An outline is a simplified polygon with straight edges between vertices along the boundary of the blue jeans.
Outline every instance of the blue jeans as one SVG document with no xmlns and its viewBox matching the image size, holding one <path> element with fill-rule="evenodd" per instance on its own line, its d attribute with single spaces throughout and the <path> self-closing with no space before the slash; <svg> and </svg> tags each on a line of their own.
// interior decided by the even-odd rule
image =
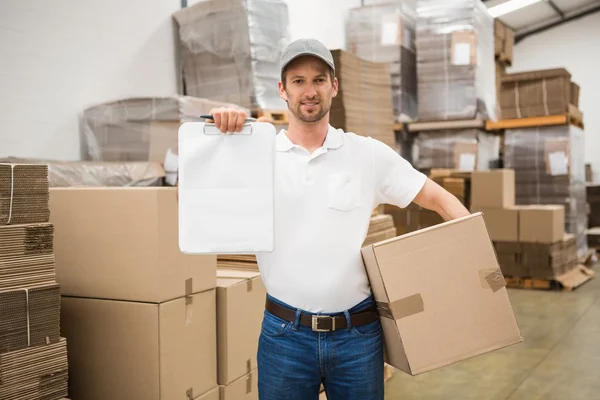
<svg viewBox="0 0 600 400">
<path fill-rule="evenodd" d="M 277 317 L 265 310 L 259 342 L 257 358 L 258 372 L 258 391 L 260 400 L 317 400 L 322 382 L 329 400 L 384 400 L 384 363 L 382 327 L 379 320 L 362 326 L 352 326 L 348 323 L 348 328 L 327 332 L 314 332 L 311 328 L 299 324 L 299 317 L 301 309 L 297 311 L 296 321 L 287 321 Z M 345 312 L 331 315 L 345 315 L 348 322 L 350 313 L 366 309 L 374 303 L 371 296 Z M 275 303 L 294 309 L 290 306 L 269 296 Z"/>
</svg>

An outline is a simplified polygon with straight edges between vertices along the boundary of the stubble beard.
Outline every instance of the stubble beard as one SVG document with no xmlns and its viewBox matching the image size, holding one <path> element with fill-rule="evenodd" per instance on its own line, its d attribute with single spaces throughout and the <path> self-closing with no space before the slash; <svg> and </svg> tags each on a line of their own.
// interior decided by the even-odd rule
<svg viewBox="0 0 600 400">
<path fill-rule="evenodd" d="M 321 120 L 326 116 L 330 109 L 330 104 L 324 104 L 323 101 L 319 101 L 318 108 L 315 112 L 310 113 L 302 112 L 301 107 L 303 106 L 299 101 L 294 107 L 290 107 L 288 101 L 288 108 L 298 120 L 308 124 L 313 124 Z"/>
</svg>

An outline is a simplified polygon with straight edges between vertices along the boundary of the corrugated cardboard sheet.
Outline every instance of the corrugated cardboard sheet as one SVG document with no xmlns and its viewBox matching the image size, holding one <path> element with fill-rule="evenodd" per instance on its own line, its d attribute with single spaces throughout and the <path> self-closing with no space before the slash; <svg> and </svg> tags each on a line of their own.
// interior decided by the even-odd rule
<svg viewBox="0 0 600 400">
<path fill-rule="evenodd" d="M 50 284 L 55 282 L 55 266 L 53 250 L 53 238 L 54 228 L 52 224 L 33 224 L 0 226 L 0 291 L 28 286 Z"/>
<path fill-rule="evenodd" d="M 394 116 L 392 104 L 391 82 L 389 64 L 370 62 L 343 50 L 333 50 L 332 52 L 336 68 L 336 75 L 339 81 L 339 94 L 332 100 L 330 125 L 364 136 L 371 136 L 396 149 L 394 126 Z"/>
<path fill-rule="evenodd" d="M 397 232 L 394 223 L 394 219 L 392 215 L 382 214 L 371 216 L 369 228 L 363 246 L 365 246 L 381 241 L 391 238 L 396 236 Z"/>
<path fill-rule="evenodd" d="M 42 223 L 49 221 L 48 196 L 49 185 L 48 180 L 48 168 L 44 165 L 40 165 L 4 163 L 0 163 L 0 225 L 17 224 Z"/>
<path fill-rule="evenodd" d="M 0 354 L 18 350 L 33 346 L 39 346 L 45 344 L 55 343 L 59 341 L 60 323 L 60 284 L 55 284 L 41 286 L 35 286 L 27 288 L 4 291 L 0 292 L 0 341 Z"/>
<path fill-rule="evenodd" d="M 68 368 L 67 349 L 66 339 L 62 338 L 58 342 L 47 345 L 41 345 L 11 352 L 0 355 L 0 399 L 5 400 L 48 399 L 58 399 L 67 395 Z"/>
<path fill-rule="evenodd" d="M 465 359 L 518 343 L 523 340 L 519 331 L 496 256 L 481 214 L 475 214 L 362 248 L 362 253 L 372 289 L 379 308 L 386 344 L 386 362 L 408 374 L 415 375 L 446 366 Z"/>
</svg>

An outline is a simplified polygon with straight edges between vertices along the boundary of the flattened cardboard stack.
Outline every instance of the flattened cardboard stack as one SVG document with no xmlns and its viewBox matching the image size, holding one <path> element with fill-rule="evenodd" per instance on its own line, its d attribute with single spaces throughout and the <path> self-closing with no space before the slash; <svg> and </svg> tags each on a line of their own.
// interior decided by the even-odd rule
<svg viewBox="0 0 600 400">
<path fill-rule="evenodd" d="M 49 187 L 48 180 L 48 168 L 44 166 L 26 164 L 2 163 L 0 166 L 0 225 L 16 225 L 20 224 L 41 223 L 49 221 L 48 192 Z"/>
<path fill-rule="evenodd" d="M 208 114 L 212 108 L 225 107 L 231 107 L 244 110 L 249 113 L 248 109 L 232 104 L 187 96 L 126 98 L 97 105 L 88 108 L 84 111 L 80 121 L 80 131 L 82 147 L 82 156 L 83 160 L 102 161 L 119 161 L 123 162 L 138 161 L 152 161 L 161 163 L 165 162 L 168 151 L 177 154 L 178 142 L 178 130 L 181 123 L 188 121 L 197 121 L 200 115 Z"/>
<path fill-rule="evenodd" d="M 0 164 L 0 253 L 0 398 L 4 400 L 44 399 L 54 400 L 67 396 L 68 365 L 65 339 L 60 337 L 60 285 L 55 282 L 55 268 L 53 248 L 53 225 L 48 223 L 49 215 L 48 197 L 49 187 L 46 165 Z"/>
<path fill-rule="evenodd" d="M 70 379 L 70 393 L 73 398 L 82 400 L 127 399 L 167 400 L 180 398 L 195 399 L 217 387 L 216 291 L 216 256 L 185 256 L 179 249 L 176 189 L 172 188 L 51 188 L 50 203 L 55 231 L 55 248 L 57 264 L 57 276 L 63 287 L 61 306 L 61 330 L 69 342 L 69 361 L 72 368 Z"/>
<path fill-rule="evenodd" d="M 249 271 L 253 271 L 258 272 L 259 270 L 257 261 L 255 255 L 245 255 L 228 254 L 224 255 L 217 255 L 217 265 L 219 269 L 227 269 Z"/>
<path fill-rule="evenodd" d="M 93 186 L 163 186 L 163 180 L 166 176 L 165 171 L 159 162 L 111 162 L 75 161 L 62 161 L 10 157 L 1 159 L 0 162 L 13 163 L 43 164 L 48 166 L 48 178 L 50 187 Z"/>
<path fill-rule="evenodd" d="M 556 204 L 564 206 L 565 212 L 565 232 L 576 235 L 579 257 L 587 253 L 586 231 L 588 224 L 584 159 L 585 159 L 585 138 L 584 133 L 580 128 L 570 125 L 558 125 L 528 128 L 512 129 L 505 130 L 505 144 L 504 167 L 516 170 L 516 204 L 520 205 L 535 204 Z"/>
<path fill-rule="evenodd" d="M 579 86 L 571 81 L 571 74 L 564 68 L 537 70 L 509 74 L 505 74 L 502 78 L 500 105 L 503 119 L 509 119 L 557 115 L 578 111 Z"/>
<path fill-rule="evenodd" d="M 286 104 L 279 96 L 277 85 L 280 78 L 279 62 L 283 51 L 289 40 L 287 2 L 280 0 L 209 0 L 200 2 L 176 12 L 173 16 L 179 26 L 179 49 L 185 91 L 188 95 L 235 103 L 247 108 L 287 110 Z"/>
<path fill-rule="evenodd" d="M 392 101 L 390 69 L 388 64 L 369 62 L 343 50 L 333 50 L 332 52 L 336 68 L 336 75 L 339 81 L 339 91 L 332 104 L 330 121 L 331 125 L 363 136 L 370 136 L 383 142 L 393 148 L 397 149 L 394 130 L 394 121 Z"/>
<path fill-rule="evenodd" d="M 418 120 L 423 121 L 482 119 L 496 120 L 497 114 L 494 57 L 494 35 L 493 20 L 481 0 L 417 0 L 417 26 L 416 33 L 418 96 L 419 103 Z"/>
<path fill-rule="evenodd" d="M 413 159 L 415 167 L 421 170 L 438 169 L 450 169 L 464 171 L 487 170 L 499 160 L 500 145 L 498 136 L 479 129 L 441 129 L 443 130 L 421 131 L 414 140 L 413 153 Z"/>
<path fill-rule="evenodd" d="M 406 122 L 415 120 L 417 116 L 417 78 L 416 69 L 415 34 L 416 15 L 414 11 L 405 4 L 382 4 L 354 8 L 349 10 L 346 22 L 346 38 L 348 51 L 363 59 L 374 62 L 390 64 L 394 115 L 397 122 Z"/>
<path fill-rule="evenodd" d="M 513 58 L 514 36 L 514 31 L 509 28 L 499 20 L 495 18 L 494 23 L 495 47 L 495 76 L 496 84 L 497 104 L 500 105 L 501 101 L 500 99 L 502 91 L 502 79 L 506 74 L 506 67 L 512 65 Z M 503 116 L 499 114 L 499 118 L 503 118 Z"/>
<path fill-rule="evenodd" d="M 470 208 L 472 212 L 482 212 L 490 237 L 494 244 L 503 275 L 515 278 L 530 278 L 548 281 L 558 281 L 564 286 L 574 287 L 590 279 L 579 264 L 576 239 L 574 235 L 564 233 L 565 210 L 563 205 L 541 204 L 515 205 L 515 171 L 511 169 L 476 172 L 472 174 L 472 195 Z"/>
<path fill-rule="evenodd" d="M 363 244 L 363 247 L 381 241 L 391 238 L 396 237 L 396 229 L 394 224 L 394 220 L 392 215 L 383 214 L 379 214 L 371 217 L 370 223 L 367 235 Z"/>
</svg>

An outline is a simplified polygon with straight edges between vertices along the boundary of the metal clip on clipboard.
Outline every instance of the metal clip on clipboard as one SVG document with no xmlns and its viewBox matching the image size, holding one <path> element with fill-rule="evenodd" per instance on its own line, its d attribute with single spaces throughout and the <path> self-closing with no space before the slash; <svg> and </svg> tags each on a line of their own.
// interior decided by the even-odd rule
<svg viewBox="0 0 600 400">
<path fill-rule="evenodd" d="M 256 122 L 256 118 L 246 118 L 245 122 L 243 125 L 241 132 L 231 132 L 224 133 L 217 129 L 214 123 L 206 122 L 203 128 L 203 133 L 207 135 L 252 135 L 252 127 L 251 122 Z M 213 120 L 213 115 L 201 115 L 199 118 L 207 120 Z"/>
</svg>

